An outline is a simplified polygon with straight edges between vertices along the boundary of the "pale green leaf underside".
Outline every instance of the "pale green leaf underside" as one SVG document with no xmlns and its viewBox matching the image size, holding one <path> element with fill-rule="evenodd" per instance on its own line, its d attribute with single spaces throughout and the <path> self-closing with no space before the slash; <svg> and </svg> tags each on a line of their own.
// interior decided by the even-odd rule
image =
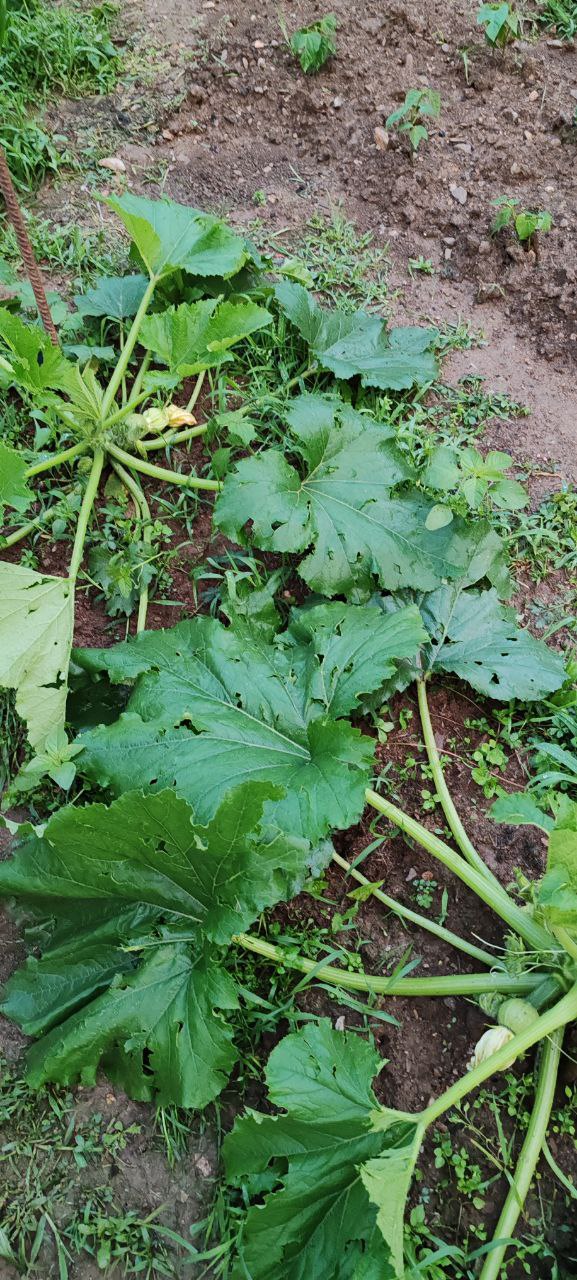
<svg viewBox="0 0 577 1280">
<path fill-rule="evenodd" d="M 2 562 L 0 566 L 0 686 L 16 690 L 16 709 L 26 722 L 30 744 L 35 747 L 40 746 L 51 729 L 63 724 L 66 704 L 68 670 L 73 631 L 74 611 L 73 587 L 67 579 L 45 575 L 16 564 Z"/>
</svg>

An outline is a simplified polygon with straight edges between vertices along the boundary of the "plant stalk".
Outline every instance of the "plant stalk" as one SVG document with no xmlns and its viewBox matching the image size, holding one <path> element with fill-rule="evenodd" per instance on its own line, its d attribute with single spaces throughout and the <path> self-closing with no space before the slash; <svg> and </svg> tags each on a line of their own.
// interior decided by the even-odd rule
<svg viewBox="0 0 577 1280">
<path fill-rule="evenodd" d="M 202 371 L 197 377 L 194 388 L 186 407 L 187 412 L 191 412 L 198 399 L 202 389 L 206 375 L 206 371 Z"/>
<path fill-rule="evenodd" d="M 492 883 L 446 844 L 415 819 L 411 818 L 396 806 L 370 789 L 364 794 L 368 803 L 389 819 L 392 823 L 422 846 L 458 877 L 483 901 L 489 906 L 521 937 L 537 952 L 557 953 L 553 937 L 510 898 L 506 891 L 496 882 Z"/>
<path fill-rule="evenodd" d="M 124 347 L 105 391 L 102 403 L 102 419 L 106 419 L 119 388 L 126 373 L 137 340 L 141 325 L 153 295 L 158 280 L 153 276 L 149 281 L 125 341 Z"/>
<path fill-rule="evenodd" d="M 146 350 L 140 366 L 133 383 L 130 393 L 131 397 L 137 397 L 139 394 L 142 386 L 143 380 L 151 361 L 152 353 L 150 350 Z"/>
<path fill-rule="evenodd" d="M 91 469 L 79 514 L 68 575 L 69 579 L 74 583 L 77 577 L 82 558 L 89 520 L 98 489 L 104 461 L 104 451 L 100 448 L 96 448 L 94 455 Z"/>
<path fill-rule="evenodd" d="M 25 475 L 27 479 L 54 468 L 87 452 L 89 446 L 87 442 L 80 442 L 45 459 L 27 468 Z"/>
<path fill-rule="evenodd" d="M 150 547 L 152 543 L 151 518 L 150 510 L 143 491 L 131 475 L 118 462 L 113 461 L 112 466 L 125 487 L 132 497 L 139 515 L 142 528 L 142 541 Z M 137 634 L 145 629 L 148 604 L 148 584 L 142 584 L 139 595 L 139 604 L 136 627 Z"/>
<path fill-rule="evenodd" d="M 493 1074 L 506 1069 L 513 1056 L 519 1057 L 540 1041 L 552 1035 L 577 1017 L 577 984 L 574 984 L 566 995 L 528 1027 L 510 1040 L 501 1048 L 483 1062 L 460 1078 L 422 1113 L 420 1118 L 427 1126 L 456 1105 L 474 1089 L 480 1086 Z"/>
<path fill-rule="evenodd" d="M 206 424 L 202 424 L 165 436 L 159 436 L 153 440 L 148 441 L 144 440 L 139 442 L 139 447 L 147 451 L 155 450 L 168 446 L 184 443 L 192 439 L 205 434 L 208 428 Z"/>
<path fill-rule="evenodd" d="M 457 845 L 466 860 L 487 878 L 492 883 L 500 888 L 498 880 L 488 867 L 473 845 L 465 830 L 455 806 L 445 779 L 433 731 L 427 697 L 425 679 L 417 679 L 417 686 L 419 710 L 427 754 L 437 794 L 450 829 Z"/>
<path fill-rule="evenodd" d="M 37 517 L 20 528 L 0 539 L 0 550 L 4 550 L 16 544 L 38 528 L 54 514 L 59 504 L 56 504 L 54 508 L 48 508 Z"/>
<path fill-rule="evenodd" d="M 492 969 L 495 964 L 495 957 L 489 953 L 462 938 L 443 926 L 403 905 L 383 892 L 379 887 L 373 885 L 366 877 L 337 854 L 333 853 L 333 860 L 359 883 L 370 887 L 372 896 L 401 918 L 405 919 L 431 933 L 450 945 L 468 954 L 481 963 Z"/>
<path fill-rule="evenodd" d="M 480 1280 L 499 1280 L 502 1265 L 508 1245 L 498 1243 L 509 1239 L 513 1236 L 528 1193 L 545 1140 L 554 1099 L 563 1037 L 562 1027 L 552 1033 L 543 1046 L 533 1109 L 524 1142 L 519 1155 L 515 1172 L 493 1236 L 493 1247 L 487 1256 L 480 1275 Z"/>
<path fill-rule="evenodd" d="M 219 481 L 200 478 L 194 474 L 188 475 L 172 471 L 150 463 L 127 452 L 112 443 L 107 443 L 106 448 L 108 453 L 117 460 L 132 469 L 169 484 L 173 483 L 181 486 L 211 491 L 219 492 L 222 486 Z"/>
<path fill-rule="evenodd" d="M 302 957 L 298 957 L 253 935 L 239 934 L 231 940 L 246 949 L 274 962 L 304 973 L 314 972 L 319 981 L 323 981 L 345 989 L 362 991 L 378 995 L 417 997 L 426 996 L 477 995 L 492 992 L 515 994 L 529 994 L 541 979 L 534 975 L 525 975 L 513 977 L 507 974 L 459 974 L 425 978 L 410 978 L 380 977 L 340 969 L 329 965 L 319 968 L 318 962 Z"/>
</svg>

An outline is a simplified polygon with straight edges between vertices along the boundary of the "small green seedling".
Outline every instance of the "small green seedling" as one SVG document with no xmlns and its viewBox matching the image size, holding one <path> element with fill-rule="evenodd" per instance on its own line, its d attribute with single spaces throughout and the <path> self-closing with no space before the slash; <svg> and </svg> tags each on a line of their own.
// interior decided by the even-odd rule
<svg viewBox="0 0 577 1280">
<path fill-rule="evenodd" d="M 551 229 L 553 222 L 550 212 L 543 210 L 536 211 L 524 210 L 518 210 L 519 200 L 513 197 L 505 196 L 499 196 L 492 202 L 497 210 L 490 229 L 495 234 L 506 227 L 513 226 L 519 241 L 524 243 L 532 240 L 537 232 L 547 232 Z"/>
<path fill-rule="evenodd" d="M 427 141 L 429 137 L 428 131 L 422 122 L 423 118 L 431 117 L 436 118 L 440 115 L 441 101 L 440 94 L 433 89 L 427 88 L 422 90 L 412 89 L 408 90 L 402 105 L 388 116 L 386 123 L 387 128 L 396 127 L 400 133 L 408 133 L 412 149 L 417 151 L 421 141 Z"/>
<path fill-rule="evenodd" d="M 427 275 L 431 275 L 434 274 L 434 266 L 432 260 L 425 258 L 422 254 L 419 257 L 409 258 L 408 263 L 408 269 L 411 276 L 416 272 Z"/>
<path fill-rule="evenodd" d="M 493 47 L 502 49 L 520 35 L 520 20 L 513 8 L 507 3 L 485 3 L 480 6 L 477 16 L 477 23 L 483 26 L 487 43 Z"/>
<path fill-rule="evenodd" d="M 68 791 L 76 775 L 76 767 L 73 761 L 75 756 L 83 749 L 81 745 L 69 742 L 64 728 L 58 727 L 46 736 L 43 750 L 34 755 L 23 767 L 12 783 L 10 789 L 12 802 L 17 794 L 36 789 L 47 776 L 63 790 Z"/>
<path fill-rule="evenodd" d="M 519 510 L 527 505 L 528 497 L 526 489 L 516 480 L 507 477 L 506 472 L 514 465 L 512 457 L 507 453 L 496 450 L 489 451 L 485 457 L 474 447 L 467 446 L 459 450 L 446 446 L 439 446 L 430 456 L 424 476 L 426 487 L 445 493 L 453 492 L 464 501 L 469 511 L 488 513 L 493 506 L 500 510 Z M 452 520 L 452 510 L 444 505 L 438 505 L 432 508 L 428 518 L 430 528 L 440 528 Z"/>
<path fill-rule="evenodd" d="M 300 28 L 290 37 L 289 45 L 292 52 L 299 61 L 304 73 L 316 73 L 323 67 L 330 57 L 334 56 L 336 52 L 336 36 L 337 22 L 334 14 L 327 14 L 316 22 L 306 27 Z"/>
</svg>

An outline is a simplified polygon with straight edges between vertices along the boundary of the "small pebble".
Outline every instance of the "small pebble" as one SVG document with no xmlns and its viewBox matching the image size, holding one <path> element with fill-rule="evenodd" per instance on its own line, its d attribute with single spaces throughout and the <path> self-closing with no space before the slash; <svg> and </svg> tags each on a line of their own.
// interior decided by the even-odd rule
<svg viewBox="0 0 577 1280">
<path fill-rule="evenodd" d="M 467 189 L 457 184 L 451 183 L 449 188 L 451 196 L 461 205 L 465 205 L 468 197 Z"/>
</svg>

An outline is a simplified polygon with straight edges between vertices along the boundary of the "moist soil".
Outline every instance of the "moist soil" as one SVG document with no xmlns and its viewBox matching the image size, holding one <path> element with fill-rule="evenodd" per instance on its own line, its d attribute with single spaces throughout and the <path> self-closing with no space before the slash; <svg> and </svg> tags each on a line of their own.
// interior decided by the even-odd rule
<svg viewBox="0 0 577 1280">
<path fill-rule="evenodd" d="M 577 134 L 571 123 L 577 103 L 577 65 L 573 46 L 551 32 L 496 53 L 487 48 L 475 23 L 475 6 L 436 0 L 332 5 L 339 21 L 338 56 L 316 77 L 303 77 L 281 37 L 278 6 L 265 0 L 253 8 L 243 0 L 165 0 L 123 4 L 119 30 L 135 73 L 107 98 L 53 104 L 49 122 L 82 150 L 89 138 L 126 165 L 120 176 L 98 168 L 98 190 L 123 186 L 154 197 L 163 191 L 181 202 L 223 213 L 240 227 L 249 228 L 257 215 L 280 254 L 291 252 L 308 217 L 340 207 L 390 255 L 389 291 L 381 306 L 402 321 L 468 322 L 484 336 L 475 347 L 452 354 L 444 365 L 446 381 L 480 373 L 487 386 L 527 405 L 529 417 L 495 421 L 486 440 L 535 465 L 539 496 L 577 478 L 575 366 L 577 343 L 574 175 Z M 215 1133 L 193 1120 L 187 1156 L 171 1171 L 155 1135 L 151 1108 L 131 1102 L 104 1083 L 74 1092 L 74 1111 L 110 1111 L 129 1126 L 136 1117 L 143 1130 L 104 1171 L 118 1205 L 146 1213 L 165 1205 L 161 1220 L 184 1235 L 210 1202 L 216 1169 Z M 461 1073 L 486 1020 L 473 1003 L 452 999 L 386 1002 L 401 1026 L 375 1022 L 373 1029 L 385 1062 L 378 1088 L 383 1101 L 402 1108 L 420 1108 Z M 439 745 L 448 755 L 447 781 L 479 850 L 504 884 L 517 866 L 535 876 L 543 867 L 543 840 L 536 830 L 500 828 L 484 816 L 489 804 L 472 781 L 466 759 L 482 735 L 463 723 L 486 709 L 457 685 L 432 690 L 431 710 Z M 364 873 L 413 906 L 415 881 L 435 877 L 432 911 L 439 912 L 446 887 L 448 927 L 498 947 L 502 942 L 489 913 L 419 850 L 390 837 L 363 864 Z M 336 936 L 345 947 L 359 942 L 366 970 L 387 973 L 412 947 L 423 974 L 473 968 L 425 933 L 421 938 L 370 900 L 362 905 L 352 932 Z M 227 544 L 210 536 L 210 504 L 201 502 L 191 543 L 172 564 L 174 608 L 152 603 L 148 625 L 167 626 L 196 611 L 190 570 Z M 384 123 L 408 89 L 428 85 L 440 91 L 443 111 L 416 155 Z M 492 199 L 503 194 L 518 197 L 523 208 L 551 210 L 555 229 L 525 249 L 508 232 L 491 237 Z M 38 212 L 88 227 L 109 218 L 105 207 L 93 203 L 85 178 L 76 178 L 40 193 Z M 75 643 L 107 645 L 124 636 L 124 626 L 111 622 L 92 592 L 79 596 Z M 434 1189 L 432 1222 L 438 1235 L 462 1240 L 471 1210 L 458 1217 L 457 1200 L 445 1191 L 434 1200 L 436 1173 L 430 1144 L 421 1161 L 424 1182 Z M 408 694 L 403 701 L 414 717 L 378 748 L 380 766 L 400 770 L 410 754 L 422 762 L 417 710 Z M 307 924 L 330 932 L 330 911 L 314 897 L 305 895 L 275 913 L 285 931 Z M 395 793 L 406 811 L 422 816 L 423 779 L 418 766 L 404 771 Z M 577 1218 L 544 1172 L 540 1200 L 551 1206 L 551 1235 L 558 1220 L 577 1228 Z M 338 851 L 351 861 L 375 838 L 367 820 L 335 838 Z M 303 1008 L 356 1024 L 360 1017 L 318 990 L 302 997 Z M 23 956 L 17 930 L 6 922 L 0 961 L 4 977 Z M 285 3 L 284 14 L 290 31 L 319 17 L 324 8 L 313 3 Z M 575 1142 L 567 1136 L 555 1139 L 554 1154 L 568 1175 L 577 1177 Z M 350 906 L 341 872 L 329 869 L 325 894 L 340 910 Z M 1 1022 L 0 1049 L 13 1062 L 25 1041 L 11 1024 Z M 63 572 L 67 549 L 56 543 L 42 551 L 42 568 Z M 525 763 L 512 755 L 502 780 L 509 789 L 523 786 Z M 422 256 L 433 264 L 432 276 L 409 276 L 407 259 Z M 489 1229 L 498 1214 L 503 1186 L 497 1186 L 482 1215 Z M 72 1266 L 72 1280 L 93 1280 L 99 1272 L 89 1260 Z M 530 589 L 544 607 L 552 603 L 553 583 Z M 224 1115 L 230 1121 L 238 1103 L 233 1086 L 225 1096 Z M 531 1258 L 532 1277 L 549 1277 L 548 1264 Z M 78 1173 L 73 1201 L 80 1202 L 90 1181 Z M 57 1275 L 54 1261 L 46 1251 L 43 1276 Z M 432 830 L 442 825 L 435 810 L 424 818 Z M 182 527 L 172 520 L 175 547 L 184 540 Z M 563 1083 L 573 1080 L 570 1044 Z M 17 1274 L 0 1261 L 0 1278 Z M 537 1200 L 529 1204 L 528 1217 L 538 1215 Z"/>
</svg>

